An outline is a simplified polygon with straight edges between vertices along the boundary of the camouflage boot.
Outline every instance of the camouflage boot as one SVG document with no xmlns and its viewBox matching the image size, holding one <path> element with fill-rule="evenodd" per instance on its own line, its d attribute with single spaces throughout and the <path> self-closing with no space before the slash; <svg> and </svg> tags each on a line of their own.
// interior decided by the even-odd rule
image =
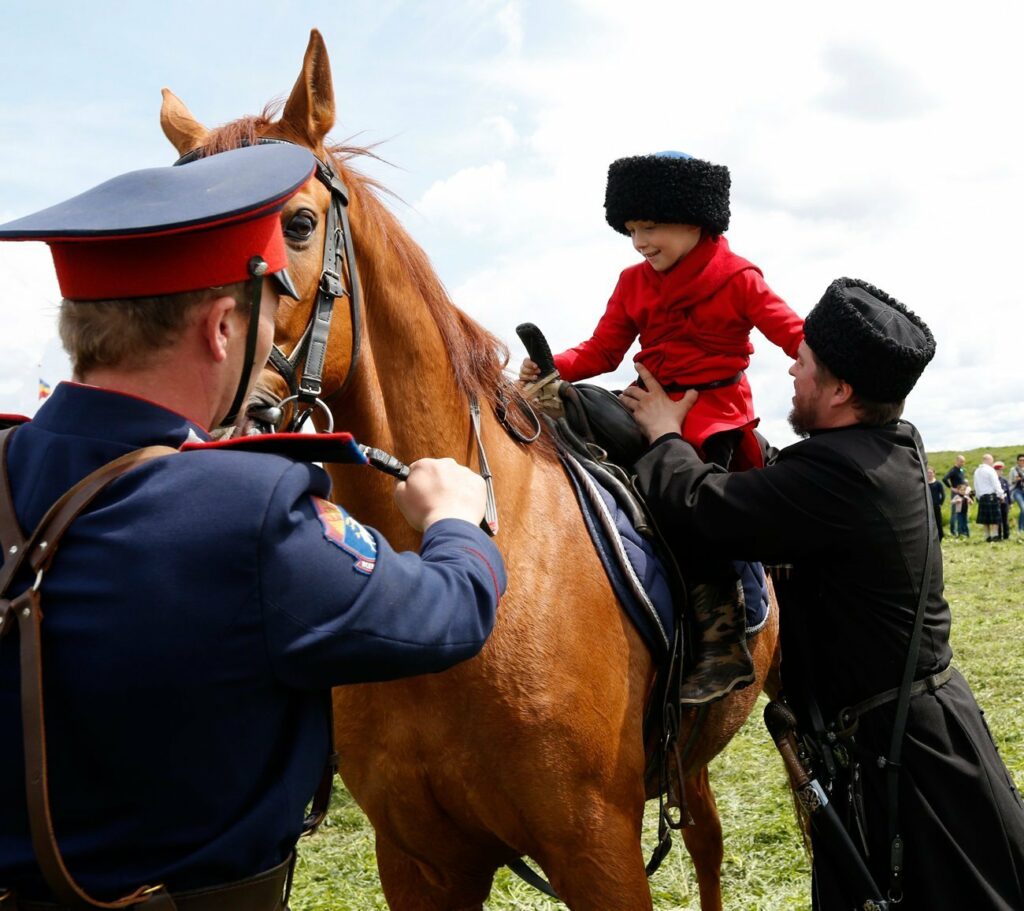
<svg viewBox="0 0 1024 911">
<path fill-rule="evenodd" d="M 681 684 L 680 702 L 684 704 L 701 704 L 718 700 L 734 690 L 743 688 L 755 680 L 755 672 L 746 639 L 746 618 L 743 591 L 737 579 L 732 581 L 720 580 L 698 583 L 689 590 L 690 629 L 694 639 L 694 663 Z"/>
</svg>

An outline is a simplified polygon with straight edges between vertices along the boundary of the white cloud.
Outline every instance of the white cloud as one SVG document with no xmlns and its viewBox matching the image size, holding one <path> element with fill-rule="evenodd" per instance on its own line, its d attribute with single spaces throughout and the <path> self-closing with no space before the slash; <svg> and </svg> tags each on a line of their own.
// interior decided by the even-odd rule
<svg viewBox="0 0 1024 911">
<path fill-rule="evenodd" d="M 445 179 L 431 185 L 417 204 L 417 209 L 425 216 L 439 219 L 458 232 L 469 235 L 478 234 L 493 221 L 495 209 L 508 197 L 506 164 L 500 161 L 477 167 L 466 168 Z"/>
<path fill-rule="evenodd" d="M 517 54 L 521 52 L 524 38 L 522 20 L 522 13 L 520 3 L 514 0 L 503 5 L 496 13 L 496 20 L 499 28 L 507 42 L 508 53 Z"/>
</svg>

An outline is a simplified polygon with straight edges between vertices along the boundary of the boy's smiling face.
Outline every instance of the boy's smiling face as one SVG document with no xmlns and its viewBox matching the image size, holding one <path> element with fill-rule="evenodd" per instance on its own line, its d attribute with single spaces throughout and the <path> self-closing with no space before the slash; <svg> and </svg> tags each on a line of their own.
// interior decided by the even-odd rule
<svg viewBox="0 0 1024 911">
<path fill-rule="evenodd" d="M 641 253 L 656 271 L 664 272 L 672 268 L 696 246 L 701 236 L 701 230 L 698 226 L 668 223 L 656 223 L 651 221 L 629 220 L 625 224 L 636 250 Z"/>
</svg>

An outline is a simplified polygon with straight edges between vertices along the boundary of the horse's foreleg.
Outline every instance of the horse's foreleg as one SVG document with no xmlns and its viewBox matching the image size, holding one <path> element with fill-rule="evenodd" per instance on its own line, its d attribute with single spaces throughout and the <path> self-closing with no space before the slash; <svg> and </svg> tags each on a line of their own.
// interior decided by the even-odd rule
<svg viewBox="0 0 1024 911">
<path fill-rule="evenodd" d="M 707 765 L 686 778 L 684 783 L 686 804 L 694 823 L 682 830 L 684 843 L 694 863 L 698 884 L 702 911 L 722 911 L 721 882 L 721 866 L 723 855 L 722 829 L 713 792 L 710 786 Z"/>
<path fill-rule="evenodd" d="M 376 856 L 381 883 L 389 908 L 393 911 L 482 911 L 484 901 L 490 893 L 494 872 L 466 873 L 436 875 L 388 839 L 378 834 L 376 840 Z"/>
<path fill-rule="evenodd" d="M 649 911 L 653 908 L 640 841 L 639 820 L 608 807 L 599 823 L 589 822 L 582 830 L 566 834 L 555 843 L 550 844 L 537 859 L 561 899 L 571 911 L 607 911 L 611 909 L 629 909 L 633 911 Z"/>
</svg>

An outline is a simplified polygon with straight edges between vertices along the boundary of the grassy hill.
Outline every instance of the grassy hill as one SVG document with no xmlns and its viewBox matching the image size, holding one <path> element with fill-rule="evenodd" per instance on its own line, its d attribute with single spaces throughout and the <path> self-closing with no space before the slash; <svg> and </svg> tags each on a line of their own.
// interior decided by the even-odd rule
<svg viewBox="0 0 1024 911">
<path fill-rule="evenodd" d="M 1024 586 L 1024 537 L 1016 536 L 1014 506 L 1010 542 L 988 545 L 976 531 L 970 539 L 946 539 L 942 548 L 947 596 L 952 608 L 954 662 L 972 686 L 1004 758 L 1019 787 L 1024 785 L 1024 633 L 1020 630 Z M 763 696 L 745 726 L 711 768 L 711 780 L 717 796 L 725 837 L 723 872 L 724 906 L 732 911 L 800 911 L 809 907 L 809 864 L 801 848 L 780 761 L 761 720 Z M 339 782 L 327 822 L 317 834 L 302 843 L 291 907 L 297 911 L 386 909 L 374 862 L 372 828 Z M 651 884 L 656 910 L 699 911 L 697 885 L 689 858 L 679 839 Z M 504 870 L 499 872 L 487 909 L 563 909 Z M 1010 465 L 1023 445 L 964 452 L 971 473 L 987 450 Z M 929 456 L 940 478 L 958 453 L 938 451 Z M 657 826 L 651 803 L 644 831 L 644 853 L 649 856 Z"/>
</svg>

